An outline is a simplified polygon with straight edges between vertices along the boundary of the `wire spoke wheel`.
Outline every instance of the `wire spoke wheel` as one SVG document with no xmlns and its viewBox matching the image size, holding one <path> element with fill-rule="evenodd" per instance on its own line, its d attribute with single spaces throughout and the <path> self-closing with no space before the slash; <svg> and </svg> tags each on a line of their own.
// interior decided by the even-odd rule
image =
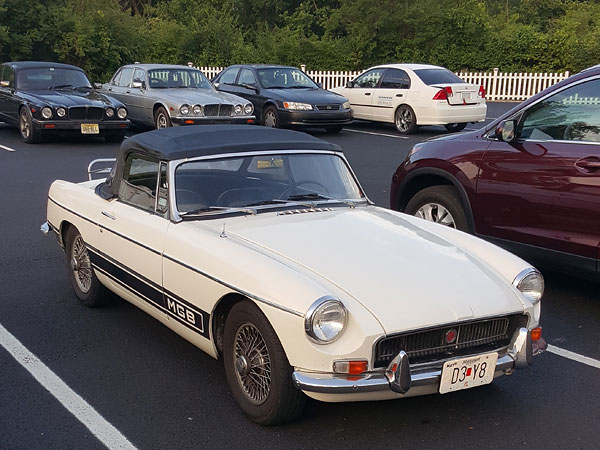
<svg viewBox="0 0 600 450">
<path fill-rule="evenodd" d="M 70 257 L 71 269 L 73 273 L 75 281 L 80 290 L 84 293 L 88 293 L 90 290 L 92 282 L 92 272 L 90 260 L 88 252 L 82 237 L 79 234 L 75 239 L 73 243 Z"/>
<path fill-rule="evenodd" d="M 240 325 L 235 334 L 234 339 L 234 349 L 233 356 L 236 376 L 244 394 L 251 403 L 255 405 L 262 405 L 267 399 L 271 389 L 271 361 L 266 342 L 260 332 L 253 324 L 247 322 Z"/>
<path fill-rule="evenodd" d="M 448 226 L 452 228 L 456 228 L 456 224 L 454 218 L 447 209 L 443 206 L 439 204 L 435 203 L 427 203 L 420 207 L 417 211 L 415 215 L 420 218 L 433 222 Z"/>
</svg>

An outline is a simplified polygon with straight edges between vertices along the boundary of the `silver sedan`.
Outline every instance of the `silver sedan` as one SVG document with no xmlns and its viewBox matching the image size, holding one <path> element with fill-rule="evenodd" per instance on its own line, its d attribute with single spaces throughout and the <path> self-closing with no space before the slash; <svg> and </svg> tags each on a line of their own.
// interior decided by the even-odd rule
<svg viewBox="0 0 600 450">
<path fill-rule="evenodd" d="M 201 71 L 187 66 L 155 64 L 135 64 L 121 67 L 115 74 L 109 83 L 103 85 L 101 91 L 117 99 L 127 106 L 131 122 L 153 126 L 158 129 L 178 125 L 189 125 L 209 123 L 254 123 L 254 109 L 252 103 L 236 95 L 217 91 Z"/>
</svg>

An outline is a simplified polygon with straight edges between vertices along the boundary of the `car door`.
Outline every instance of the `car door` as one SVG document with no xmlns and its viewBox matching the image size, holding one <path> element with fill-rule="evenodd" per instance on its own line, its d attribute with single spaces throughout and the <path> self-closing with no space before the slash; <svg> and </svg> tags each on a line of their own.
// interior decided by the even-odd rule
<svg viewBox="0 0 600 450">
<path fill-rule="evenodd" d="M 100 227 L 99 249 L 93 251 L 93 258 L 97 260 L 102 272 L 111 279 L 115 288 L 137 306 L 162 321 L 166 321 L 166 308 L 162 291 L 162 257 L 166 234 L 170 222 L 167 215 L 166 178 L 166 163 L 133 153 L 127 157 L 117 199 L 107 202 L 98 214 Z"/>
<path fill-rule="evenodd" d="M 566 269 L 569 265 L 594 272 L 600 240 L 600 78 L 578 82 L 542 99 L 518 114 L 518 139 L 511 143 L 493 141 L 484 156 L 480 178 L 477 186 L 483 226 L 479 230 L 484 234 L 533 246 L 554 250 Z"/>
<path fill-rule="evenodd" d="M 373 107 L 375 90 L 379 87 L 381 79 L 386 69 L 383 68 L 369 70 L 355 79 L 352 83 L 352 87 L 344 90 L 344 94 L 349 100 L 354 113 L 354 118 L 368 120 L 373 120 Z"/>
<path fill-rule="evenodd" d="M 18 123 L 19 108 L 20 102 L 17 98 L 17 94 L 15 88 L 15 76 L 13 68 L 7 65 L 0 66 L 0 118 L 4 121 L 11 123 Z"/>
<path fill-rule="evenodd" d="M 253 103 L 255 111 L 255 115 L 258 117 L 262 117 L 262 109 L 263 103 L 260 99 L 259 93 L 257 92 L 259 88 L 257 80 L 252 70 L 243 67 L 240 71 L 236 84 L 237 90 L 235 94 L 244 98 Z"/>
<path fill-rule="evenodd" d="M 375 89 L 373 101 L 373 120 L 394 123 L 394 113 L 397 106 L 404 103 L 408 100 L 408 95 L 410 87 L 410 79 L 408 75 L 404 70 L 393 68 L 388 68 L 385 72 L 381 80 L 379 88 Z"/>
<path fill-rule="evenodd" d="M 107 89 L 109 95 L 115 98 L 127 106 L 128 94 L 129 87 L 133 77 L 134 69 L 133 67 L 123 67 L 113 78 Z"/>
<path fill-rule="evenodd" d="M 223 72 L 216 83 L 218 90 L 235 94 L 237 93 L 237 89 L 236 82 L 240 69 L 239 67 L 232 67 Z"/>
<path fill-rule="evenodd" d="M 137 81 L 142 83 L 142 88 L 130 86 L 125 92 L 125 96 L 129 118 L 139 122 L 148 120 L 149 116 L 149 110 L 152 110 L 146 105 L 147 95 L 147 83 L 145 70 L 139 68 L 135 68 L 133 76 L 132 83 Z"/>
</svg>

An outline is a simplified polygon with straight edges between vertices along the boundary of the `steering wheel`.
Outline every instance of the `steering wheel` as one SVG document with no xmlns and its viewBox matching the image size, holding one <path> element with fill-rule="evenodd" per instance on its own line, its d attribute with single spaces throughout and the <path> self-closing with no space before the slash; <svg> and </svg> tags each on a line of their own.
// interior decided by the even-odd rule
<svg viewBox="0 0 600 450">
<path fill-rule="evenodd" d="M 302 180 L 294 183 L 284 190 L 282 194 L 278 198 L 282 200 L 285 200 L 288 194 L 298 187 L 304 185 L 308 184 L 312 184 L 322 188 L 327 195 L 329 192 L 326 186 L 319 182 L 311 180 Z M 310 189 L 304 189 L 314 193 L 318 193 L 319 192 L 308 190 Z"/>
</svg>

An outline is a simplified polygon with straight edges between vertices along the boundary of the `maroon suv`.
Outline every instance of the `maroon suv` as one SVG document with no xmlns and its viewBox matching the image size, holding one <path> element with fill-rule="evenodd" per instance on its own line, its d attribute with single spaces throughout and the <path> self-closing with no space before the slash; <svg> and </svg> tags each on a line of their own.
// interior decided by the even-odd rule
<svg viewBox="0 0 600 450">
<path fill-rule="evenodd" d="M 600 69 L 596 66 L 555 85 L 527 100 L 482 129 L 468 133 L 442 136 L 415 145 L 393 175 L 390 196 L 391 208 L 473 233 L 498 244 L 541 266 L 548 266 L 596 280 L 600 279 Z"/>
</svg>

